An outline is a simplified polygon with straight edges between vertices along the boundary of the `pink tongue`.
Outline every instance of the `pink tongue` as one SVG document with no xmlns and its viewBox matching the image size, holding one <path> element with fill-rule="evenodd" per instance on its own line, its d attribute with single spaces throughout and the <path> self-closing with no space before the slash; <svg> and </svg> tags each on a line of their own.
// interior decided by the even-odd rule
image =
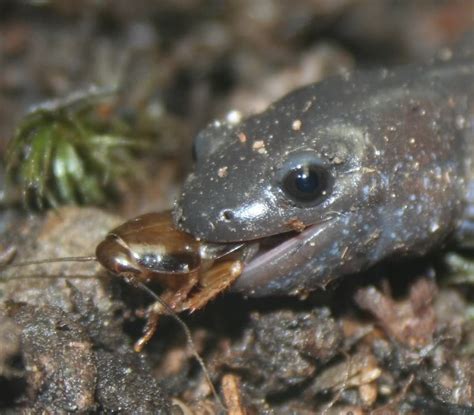
<svg viewBox="0 0 474 415">
<path fill-rule="evenodd" d="M 253 272 L 257 269 L 263 267 L 268 263 L 274 259 L 279 257 L 293 248 L 297 244 L 305 243 L 304 242 L 314 231 L 313 227 L 308 227 L 305 231 L 290 238 L 264 253 L 255 257 L 245 266 L 244 271 L 242 275 L 247 273 Z"/>
<path fill-rule="evenodd" d="M 348 218 L 340 215 L 328 216 L 324 219 L 308 227 L 302 232 L 284 241 L 271 249 L 256 256 L 244 266 L 243 272 L 233 285 L 231 289 L 250 296 L 287 295 L 303 286 L 301 279 L 309 278 L 309 273 L 312 279 L 311 284 L 315 283 L 314 279 L 318 279 L 318 283 L 325 284 L 330 275 L 326 275 L 326 269 L 330 266 L 327 262 L 340 262 L 339 256 L 333 259 L 334 255 L 331 251 L 339 239 L 343 230 L 347 229 Z M 321 275 L 314 275 L 314 266 L 319 260 L 323 261 L 321 268 Z"/>
<path fill-rule="evenodd" d="M 325 223 L 311 226 L 301 233 L 285 241 L 266 252 L 253 258 L 249 263 L 244 266 L 244 271 L 234 284 L 232 288 L 233 291 L 240 291 L 252 296 L 252 290 L 257 289 L 266 285 L 272 280 L 286 275 L 292 271 L 295 267 L 299 267 L 301 262 L 306 262 L 309 255 L 311 257 L 315 248 L 311 241 L 317 239 L 318 235 L 326 228 Z M 308 249 L 312 250 L 311 254 L 307 253 Z"/>
</svg>

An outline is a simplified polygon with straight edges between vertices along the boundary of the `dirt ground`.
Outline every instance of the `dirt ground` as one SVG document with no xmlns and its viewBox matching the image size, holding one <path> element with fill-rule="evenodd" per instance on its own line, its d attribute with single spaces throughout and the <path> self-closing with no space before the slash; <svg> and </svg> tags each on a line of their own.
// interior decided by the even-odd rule
<svg viewBox="0 0 474 415">
<path fill-rule="evenodd" d="M 171 207 L 186 174 L 192 169 L 192 137 L 209 122 L 235 109 L 250 115 L 296 87 L 348 69 L 387 66 L 425 59 L 474 28 L 474 3 L 470 0 L 395 1 L 391 0 L 239 0 L 125 1 L 0 1 L 0 6 L 0 151 L 2 155 L 27 109 L 36 104 L 94 86 L 119 88 L 112 110 L 134 137 L 148 140 L 148 151 L 132 153 L 134 180 L 119 176 L 114 182 L 113 196 L 100 206 L 67 206 L 49 210 L 25 209 L 20 190 L 7 186 L 4 163 L 0 167 L 1 190 L 0 239 L 2 251 L 16 247 L 16 261 L 92 254 L 106 232 L 132 216 Z M 429 257 L 392 264 L 340 281 L 305 298 L 248 299 L 225 293 L 193 315 L 181 314 L 230 414 L 474 414 L 474 334 L 472 273 L 466 261 L 447 250 Z M 0 277 L 0 413 L 95 413 L 222 414 L 201 369 L 188 350 L 184 334 L 172 319 L 162 318 L 157 334 L 140 354 L 133 351 L 133 344 L 142 334 L 144 312 L 151 301 L 145 293 L 106 273 L 96 264 L 61 263 L 5 270 Z"/>
</svg>

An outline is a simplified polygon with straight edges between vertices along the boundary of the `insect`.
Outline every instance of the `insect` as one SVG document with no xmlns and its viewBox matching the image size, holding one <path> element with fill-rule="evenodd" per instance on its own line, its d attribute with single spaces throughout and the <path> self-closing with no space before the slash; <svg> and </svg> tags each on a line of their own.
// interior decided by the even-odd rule
<svg viewBox="0 0 474 415">
<path fill-rule="evenodd" d="M 213 245 L 201 243 L 190 235 L 176 229 L 173 224 L 170 210 L 165 212 L 144 214 L 128 221 L 109 232 L 101 243 L 97 245 L 95 255 L 38 260 L 11 264 L 5 267 L 21 267 L 48 263 L 65 262 L 82 262 L 97 261 L 113 275 L 124 279 L 129 283 L 146 291 L 156 301 L 147 309 L 147 320 L 143 335 L 134 345 L 135 351 L 140 352 L 156 331 L 160 316 L 167 314 L 174 318 L 182 327 L 185 332 L 189 346 L 204 371 L 216 399 L 220 403 L 219 399 L 203 361 L 194 347 L 190 332 L 187 326 L 177 313 L 185 310 L 194 311 L 201 308 L 217 295 L 228 287 L 242 272 L 242 262 L 240 258 L 245 250 L 241 252 L 242 244 Z M 150 289 L 146 284 L 156 282 L 163 288 L 160 296 Z M 0 258 L 3 264 L 12 260 L 12 251 L 7 249 Z"/>
<path fill-rule="evenodd" d="M 176 229 L 172 222 L 171 211 L 145 214 L 128 221 L 109 232 L 105 239 L 97 246 L 95 259 L 113 274 L 124 278 L 133 285 L 144 284 L 154 281 L 165 289 L 160 295 L 161 301 L 151 306 L 148 312 L 148 319 L 144 335 L 135 345 L 135 350 L 140 351 L 156 330 L 159 316 L 164 313 L 163 307 L 164 303 L 175 312 L 187 310 L 192 312 L 203 307 L 206 303 L 229 286 L 242 273 L 242 261 L 237 258 L 229 258 L 242 244 L 214 245 L 200 243 L 190 235 Z"/>
<path fill-rule="evenodd" d="M 144 288 L 150 292 L 144 284 L 156 282 L 164 289 L 156 302 L 148 309 L 147 322 L 143 335 L 135 344 L 135 351 L 140 352 L 156 331 L 160 315 L 172 312 L 173 314 L 188 310 L 192 312 L 201 308 L 217 295 L 230 286 L 242 272 L 243 264 L 239 258 L 242 254 L 232 256 L 242 247 L 242 244 L 215 245 L 201 243 L 190 235 L 176 229 L 173 224 L 170 210 L 158 213 L 148 213 L 129 220 L 108 233 L 102 242 L 97 244 L 95 256 L 65 257 L 30 261 L 7 265 L 8 268 L 62 262 L 98 262 L 113 275 L 122 278 L 133 286 Z M 12 251 L 5 251 L 2 256 L 2 263 L 9 262 L 12 258 Z"/>
</svg>

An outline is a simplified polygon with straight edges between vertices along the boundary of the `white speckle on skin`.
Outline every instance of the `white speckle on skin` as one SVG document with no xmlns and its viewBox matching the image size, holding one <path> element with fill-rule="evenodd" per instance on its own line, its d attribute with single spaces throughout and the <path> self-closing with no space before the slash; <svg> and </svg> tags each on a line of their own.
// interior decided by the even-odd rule
<svg viewBox="0 0 474 415">
<path fill-rule="evenodd" d="M 293 121 L 292 125 L 292 129 L 295 131 L 299 131 L 301 128 L 302 124 L 301 120 L 297 119 Z"/>
<path fill-rule="evenodd" d="M 308 111 L 312 106 L 314 101 L 315 101 L 316 97 L 313 97 L 313 99 L 306 102 L 306 103 L 302 111 L 303 113 Z"/>
<path fill-rule="evenodd" d="M 266 154 L 265 142 L 262 140 L 258 140 L 253 143 L 252 148 L 254 150 L 261 154 Z"/>
<path fill-rule="evenodd" d="M 221 178 L 226 177 L 228 174 L 228 166 L 224 166 L 220 168 L 219 167 L 217 175 Z"/>
</svg>

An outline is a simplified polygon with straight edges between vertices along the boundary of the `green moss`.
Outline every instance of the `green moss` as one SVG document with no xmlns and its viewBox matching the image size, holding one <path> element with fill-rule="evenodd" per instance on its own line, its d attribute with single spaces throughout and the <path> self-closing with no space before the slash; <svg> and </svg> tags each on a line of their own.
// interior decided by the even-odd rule
<svg viewBox="0 0 474 415">
<path fill-rule="evenodd" d="M 6 157 L 7 179 L 10 186 L 19 186 L 24 204 L 30 208 L 54 207 L 63 204 L 104 204 L 116 190 L 117 178 L 134 175 L 136 150 L 144 146 L 143 142 L 132 137 L 131 129 L 117 117 L 111 115 L 110 92 L 94 90 L 76 94 L 66 99 L 44 103 L 31 110 L 20 123 L 13 138 L 9 144 Z"/>
</svg>

